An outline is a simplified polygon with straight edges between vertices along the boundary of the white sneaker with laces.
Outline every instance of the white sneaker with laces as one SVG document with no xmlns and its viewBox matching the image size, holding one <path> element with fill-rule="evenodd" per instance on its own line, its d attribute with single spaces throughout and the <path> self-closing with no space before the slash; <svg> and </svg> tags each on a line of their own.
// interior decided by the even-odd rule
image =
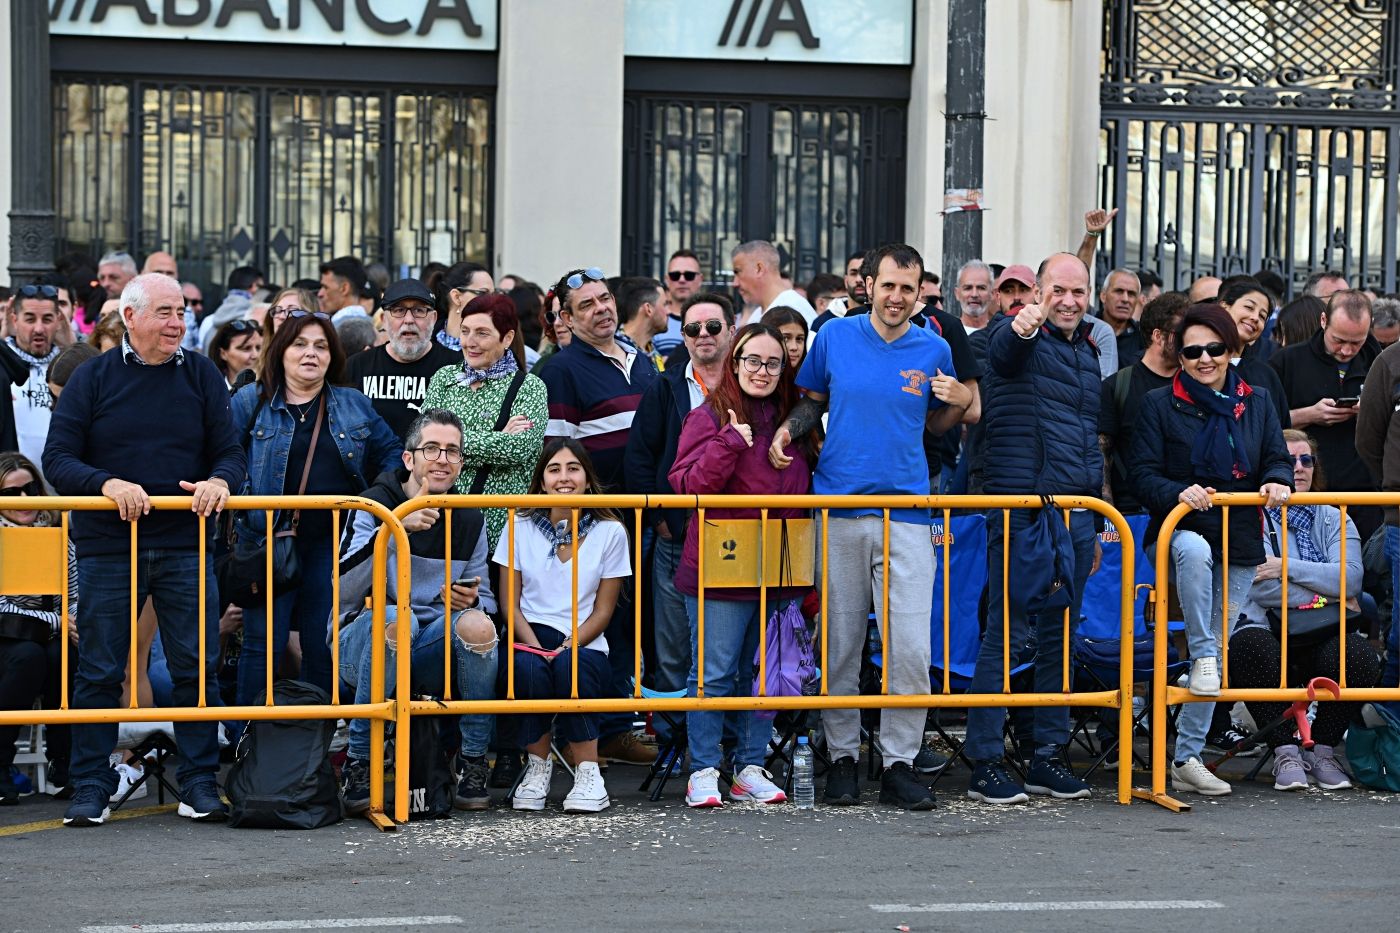
<svg viewBox="0 0 1400 933">
<path fill-rule="evenodd" d="M 586 761 L 578 764 L 575 770 L 573 787 L 563 801 L 564 812 L 575 813 L 596 813 L 610 807 L 610 801 L 598 763 Z"/>
<path fill-rule="evenodd" d="M 786 802 L 787 798 L 783 790 L 772 782 L 770 773 L 758 765 L 748 765 L 733 777 L 730 794 L 731 800 L 738 802 L 751 800 L 766 804 L 774 804 Z"/>
<path fill-rule="evenodd" d="M 692 773 L 687 784 L 686 805 L 692 808 L 718 808 L 724 805 L 722 796 L 718 787 L 719 771 L 715 768 L 707 768 Z"/>
<path fill-rule="evenodd" d="M 1196 658 L 1192 663 L 1188 688 L 1192 694 L 1199 696 L 1218 696 L 1221 689 L 1221 680 L 1216 656 Z"/>
<path fill-rule="evenodd" d="M 110 757 L 111 764 L 118 777 L 118 787 L 112 796 L 113 800 L 122 801 L 124 796 L 143 776 L 143 771 L 123 761 L 120 753 L 113 753 Z M 148 787 L 146 783 L 140 783 L 126 800 L 134 800 L 146 797 L 148 793 Z"/>
<path fill-rule="evenodd" d="M 1178 790 L 1190 791 L 1207 796 L 1218 796 L 1229 795 L 1232 791 L 1231 785 L 1208 770 L 1199 758 L 1193 756 L 1181 764 L 1172 763 L 1170 771 L 1173 787 Z"/>
<path fill-rule="evenodd" d="M 543 759 L 528 753 L 525 770 L 512 796 L 512 809 L 538 811 L 544 809 L 550 789 L 554 765 L 552 759 Z"/>
</svg>

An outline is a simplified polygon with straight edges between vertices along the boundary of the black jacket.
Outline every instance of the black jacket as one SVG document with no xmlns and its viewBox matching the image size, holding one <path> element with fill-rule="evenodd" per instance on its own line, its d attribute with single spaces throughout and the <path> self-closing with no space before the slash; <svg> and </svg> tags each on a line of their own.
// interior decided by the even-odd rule
<svg viewBox="0 0 1400 933">
<path fill-rule="evenodd" d="M 1203 428 L 1206 417 L 1174 383 L 1150 392 L 1142 399 L 1127 465 L 1137 498 L 1152 514 L 1144 545 L 1155 542 L 1164 517 L 1178 504 L 1180 492 L 1193 484 L 1212 486 L 1219 492 L 1257 492 L 1263 484 L 1273 482 L 1293 488 L 1292 465 L 1274 407 L 1263 390 L 1255 390 L 1241 423 L 1251 470 L 1247 476 L 1229 481 L 1204 481 L 1191 462 L 1191 451 L 1198 432 Z M 1263 534 L 1259 507 L 1231 507 L 1230 512 L 1230 563 L 1253 566 L 1264 562 Z M 1209 542 L 1215 556 L 1220 557 L 1222 508 L 1215 507 L 1207 511 L 1191 511 L 1177 524 L 1179 529 L 1197 532 Z"/>
<path fill-rule="evenodd" d="M 626 447 L 624 459 L 624 490 L 630 494 L 672 494 L 674 490 L 669 481 L 668 474 L 675 460 L 682 423 L 691 409 L 689 388 L 685 376 L 685 364 L 675 365 L 669 363 L 663 373 L 648 386 L 638 405 Z M 689 511 L 681 509 L 650 510 L 647 519 L 649 524 L 654 525 L 665 520 L 675 541 L 683 541 Z"/>
<path fill-rule="evenodd" d="M 23 385 L 30 376 L 29 368 L 4 342 L 0 340 L 0 388 L 3 388 L 5 399 L 9 399 L 11 385 Z M 0 450 L 10 451 L 18 450 L 17 435 L 13 405 L 8 403 L 0 405 Z"/>
</svg>

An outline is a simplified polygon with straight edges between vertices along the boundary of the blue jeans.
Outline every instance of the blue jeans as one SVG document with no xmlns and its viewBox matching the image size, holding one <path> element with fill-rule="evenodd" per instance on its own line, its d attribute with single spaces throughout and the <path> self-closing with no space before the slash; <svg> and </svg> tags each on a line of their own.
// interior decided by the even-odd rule
<svg viewBox="0 0 1400 933">
<path fill-rule="evenodd" d="M 301 563 L 301 585 L 293 591 L 274 596 L 272 646 L 268 647 L 266 628 L 267 615 L 264 601 L 244 609 L 244 639 L 239 663 L 237 701 L 239 705 L 255 705 L 265 689 L 266 659 L 270 653 L 275 674 L 294 626 L 299 633 L 302 658 L 299 679 L 330 692 L 332 680 L 331 655 L 326 636 L 332 611 L 331 575 L 336 554 L 335 544 L 328 535 L 298 538 L 296 546 Z"/>
<path fill-rule="evenodd" d="M 1196 532 L 1180 530 L 1173 533 L 1170 546 L 1173 574 L 1185 625 L 1188 650 L 1191 658 L 1221 656 L 1220 637 L 1227 583 L 1231 625 L 1236 620 L 1253 583 L 1255 566 L 1229 564 L 1227 574 L 1212 553 L 1209 543 Z M 1183 703 L 1177 720 L 1178 735 L 1174 757 L 1180 763 L 1191 757 L 1200 758 L 1211 724 L 1216 704 L 1212 702 Z"/>
<path fill-rule="evenodd" d="M 659 692 L 683 691 L 691 664 L 691 645 L 685 600 L 674 585 L 674 576 L 679 566 L 683 549 L 683 540 L 658 538 L 653 548 L 652 571 L 653 631 L 656 667 L 650 678 L 652 687 Z M 653 727 L 662 742 L 669 738 L 670 726 L 665 717 L 658 714 L 653 719 Z"/>
<path fill-rule="evenodd" d="M 126 554 L 85 556 L 78 564 L 80 650 L 72 702 L 74 709 L 108 709 L 118 707 L 130 652 L 131 614 L 130 558 Z M 196 551 L 152 549 L 138 551 L 136 593 L 138 607 L 149 597 L 153 601 L 172 682 L 172 701 L 183 708 L 199 706 L 199 575 L 213 580 L 212 554 L 207 556 L 202 569 Z M 93 786 L 114 794 L 119 779 L 108 763 L 117 738 L 117 723 L 75 724 L 72 728 L 71 778 L 73 787 Z M 175 723 L 174 729 L 180 762 L 177 775 L 182 788 L 217 775 L 219 750 L 216 721 Z M 219 609 L 216 586 L 206 586 L 205 611 L 206 656 L 203 660 L 208 701 L 215 704 Z"/>
<path fill-rule="evenodd" d="M 1060 611 L 1039 619 L 1012 611 L 1008 617 L 1012 668 L 1033 658 L 1033 691 L 1058 694 L 1063 688 L 1064 628 Z M 987 623 L 969 692 L 976 693 L 1003 692 L 1003 581 L 1002 567 L 1003 523 L 1001 509 L 988 511 L 988 596 Z M 1003 733 L 1007 709 L 998 706 L 968 709 L 966 751 L 975 762 L 998 761 L 1004 757 L 1005 745 Z M 1078 625 L 1085 586 L 1092 564 L 1099 519 L 1095 512 L 1072 511 L 1070 529 L 1075 554 L 1074 601 L 1070 611 L 1071 635 Z M 1032 733 L 1037 755 L 1048 755 L 1069 740 L 1070 713 L 1067 707 L 1034 707 Z M 1020 509 L 1012 511 L 1010 525 L 1012 537 L 1028 528 L 1034 514 L 1031 510 Z"/>
<path fill-rule="evenodd" d="M 755 601 L 738 601 L 707 599 L 705 603 L 705 696 L 753 696 L 754 661 L 759 635 L 759 603 Z M 686 716 L 692 770 L 719 768 L 723 759 L 722 740 L 727 732 L 738 738 L 733 753 L 733 767 L 736 772 L 749 765 L 764 766 L 771 729 L 769 720 L 759 720 L 754 711 L 690 711 Z M 698 598 L 685 594 L 684 601 L 690 626 L 691 666 L 687 681 L 687 695 L 694 698 L 698 692 Z M 774 600 L 767 605 L 771 614 L 783 608 L 792 600 Z"/>
<path fill-rule="evenodd" d="M 1387 525 L 1386 529 L 1385 546 L 1385 553 L 1390 563 L 1392 579 L 1392 602 L 1389 634 L 1386 638 L 1386 661 L 1380 685 L 1384 687 L 1393 687 L 1400 686 L 1400 526 Z M 1400 715 L 1400 703 L 1389 703 L 1389 708 Z"/>
<path fill-rule="evenodd" d="M 373 703 L 371 688 L 373 636 L 372 610 L 366 610 L 341 629 L 341 678 L 351 691 L 356 704 Z M 410 612 L 412 693 L 440 696 L 443 691 L 442 678 L 445 619 L 440 618 L 423 627 Z M 483 653 L 475 650 L 453 634 L 453 662 L 454 700 L 490 700 L 496 697 L 497 645 Z M 490 740 L 493 716 L 489 715 L 462 715 L 459 719 L 461 734 L 460 752 L 463 757 L 479 757 L 485 754 Z M 370 719 L 356 718 L 349 723 L 349 756 L 361 760 L 368 760 L 370 751 Z M 386 698 L 395 695 L 397 671 L 395 642 L 389 642 L 384 653 Z M 398 618 L 392 607 L 386 614 L 386 627 Z"/>
</svg>

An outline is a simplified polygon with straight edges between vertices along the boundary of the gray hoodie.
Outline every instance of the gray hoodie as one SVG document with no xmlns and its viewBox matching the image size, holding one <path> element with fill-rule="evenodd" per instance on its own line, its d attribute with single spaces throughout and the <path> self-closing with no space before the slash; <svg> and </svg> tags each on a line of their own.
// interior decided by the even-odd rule
<svg viewBox="0 0 1400 933">
<path fill-rule="evenodd" d="M 1315 547 L 1328 558 L 1323 562 L 1304 561 L 1298 557 L 1296 526 L 1290 523 L 1288 531 L 1288 601 L 1291 608 L 1305 604 L 1315 595 L 1336 599 L 1341 591 L 1341 550 L 1342 528 L 1340 511 L 1335 506 L 1312 506 L 1315 516 L 1310 535 Z M 1265 610 L 1282 606 L 1282 586 L 1278 579 L 1255 581 L 1242 608 L 1243 619 L 1238 627 L 1268 624 Z M 1360 595 L 1363 579 L 1362 548 L 1357 530 L 1351 519 L 1346 518 L 1346 558 L 1347 570 L 1346 589 L 1349 600 Z M 1265 555 L 1277 556 L 1269 522 L 1264 520 Z"/>
<path fill-rule="evenodd" d="M 253 304 L 251 296 L 247 293 L 239 290 L 231 290 L 217 309 L 206 317 L 199 325 L 199 347 L 206 356 L 215 333 L 220 326 L 231 321 L 246 318 Z"/>
</svg>

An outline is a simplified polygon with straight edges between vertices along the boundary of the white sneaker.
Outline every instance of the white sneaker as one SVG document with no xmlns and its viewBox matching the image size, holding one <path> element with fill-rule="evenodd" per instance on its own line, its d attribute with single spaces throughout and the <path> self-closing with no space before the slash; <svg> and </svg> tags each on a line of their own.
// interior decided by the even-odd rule
<svg viewBox="0 0 1400 933">
<path fill-rule="evenodd" d="M 1192 663 L 1188 688 L 1192 694 L 1199 696 L 1218 696 L 1221 688 L 1221 680 L 1216 656 L 1196 658 Z"/>
<path fill-rule="evenodd" d="M 543 759 L 531 754 L 527 754 L 527 761 L 524 773 L 512 796 L 512 809 L 538 811 L 544 809 L 550 789 L 554 764 L 552 759 Z"/>
<path fill-rule="evenodd" d="M 771 781 L 771 774 L 758 765 L 749 765 L 736 774 L 731 785 L 730 798 L 735 802 L 751 800 L 766 804 L 786 803 L 787 797 L 783 790 Z"/>
<path fill-rule="evenodd" d="M 687 784 L 686 805 L 692 808 L 716 808 L 723 807 L 723 799 L 718 787 L 719 774 L 717 768 L 707 768 L 692 773 Z"/>
<path fill-rule="evenodd" d="M 1190 791 L 1207 796 L 1218 796 L 1229 795 L 1232 791 L 1231 785 L 1208 770 L 1199 758 L 1193 756 L 1181 765 L 1173 764 L 1170 770 L 1173 787 L 1178 790 Z"/>
<path fill-rule="evenodd" d="M 579 763 L 575 769 L 574 785 L 563 801 L 564 812 L 575 813 L 596 813 L 610 807 L 610 800 L 597 762 L 584 761 Z"/>
<path fill-rule="evenodd" d="M 112 796 L 112 800 L 122 800 L 129 790 L 144 776 L 144 772 L 140 769 L 121 761 L 120 755 L 115 754 L 111 757 L 117 760 L 112 765 L 118 776 L 118 787 Z M 126 800 L 134 800 L 146 797 L 148 793 L 148 784 L 143 782 L 139 784 Z"/>
</svg>

